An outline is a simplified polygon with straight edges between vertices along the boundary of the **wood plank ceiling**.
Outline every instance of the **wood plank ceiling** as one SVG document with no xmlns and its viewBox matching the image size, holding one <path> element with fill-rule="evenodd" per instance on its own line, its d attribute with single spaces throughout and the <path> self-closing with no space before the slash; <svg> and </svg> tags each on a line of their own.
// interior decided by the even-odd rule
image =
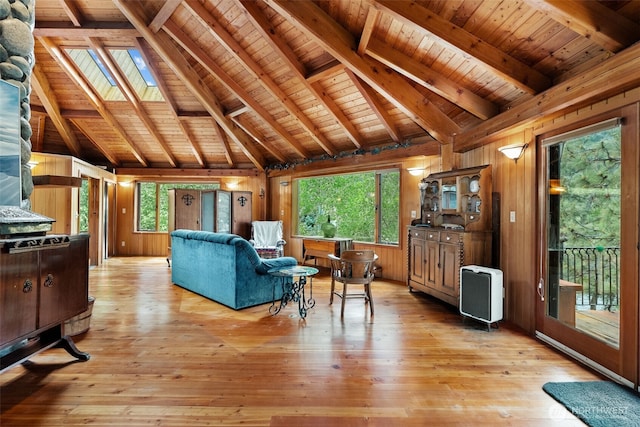
<svg viewBox="0 0 640 427">
<path fill-rule="evenodd" d="M 36 0 L 36 64 L 32 78 L 33 151 L 74 155 L 91 163 L 117 169 L 212 169 L 228 171 L 284 169 L 311 161 L 393 150 L 401 156 L 410 147 L 424 154 L 438 154 L 441 144 L 453 144 L 454 151 L 464 151 L 483 143 L 486 136 L 499 129 L 513 127 L 546 111 L 556 111 L 639 84 L 640 1 L 514 0 L 439 0 L 435 1 L 361 0 L 301 1 L 268 0 Z M 114 60 L 112 49 L 136 48 L 148 65 L 164 101 L 143 101 Z M 69 56 L 69 49 L 92 49 L 112 75 L 123 95 L 122 100 L 106 100 Z"/>
</svg>

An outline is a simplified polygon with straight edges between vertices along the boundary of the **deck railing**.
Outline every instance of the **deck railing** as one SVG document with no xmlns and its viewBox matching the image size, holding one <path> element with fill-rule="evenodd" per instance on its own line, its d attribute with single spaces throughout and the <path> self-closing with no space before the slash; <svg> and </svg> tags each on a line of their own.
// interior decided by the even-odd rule
<svg viewBox="0 0 640 427">
<path fill-rule="evenodd" d="M 619 261 L 620 247 L 575 247 L 573 248 L 565 248 L 561 253 L 561 279 L 582 285 L 582 292 L 576 292 L 576 308 L 580 309 L 580 305 L 584 309 L 617 311 L 619 307 Z"/>
</svg>

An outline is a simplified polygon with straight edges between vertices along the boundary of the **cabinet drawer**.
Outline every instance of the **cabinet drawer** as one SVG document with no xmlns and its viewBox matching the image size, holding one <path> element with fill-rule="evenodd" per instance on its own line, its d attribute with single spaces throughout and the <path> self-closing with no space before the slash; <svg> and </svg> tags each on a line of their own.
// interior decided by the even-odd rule
<svg viewBox="0 0 640 427">
<path fill-rule="evenodd" d="M 423 229 L 411 229 L 410 231 L 410 235 L 412 239 L 426 240 L 427 239 L 426 234 L 427 230 Z"/>
<path fill-rule="evenodd" d="M 451 232 L 445 231 L 440 233 L 440 242 L 451 243 L 458 243 L 461 239 L 461 233 Z"/>
</svg>

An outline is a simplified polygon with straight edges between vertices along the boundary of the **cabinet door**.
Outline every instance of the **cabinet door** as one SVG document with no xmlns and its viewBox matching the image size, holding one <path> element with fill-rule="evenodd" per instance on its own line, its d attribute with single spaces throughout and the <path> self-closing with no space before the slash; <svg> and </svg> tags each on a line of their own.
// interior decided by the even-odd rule
<svg viewBox="0 0 640 427">
<path fill-rule="evenodd" d="M 430 288 L 436 289 L 440 287 L 440 278 L 441 274 L 440 267 L 440 246 L 438 242 L 430 240 L 426 242 L 426 261 L 425 265 L 426 273 L 426 286 Z"/>
<path fill-rule="evenodd" d="M 424 285 L 425 283 L 425 261 L 426 257 L 425 250 L 425 241 L 421 239 L 417 239 L 411 238 L 410 243 L 410 251 L 409 268 L 410 280 L 419 284 Z"/>
<path fill-rule="evenodd" d="M 246 239 L 250 239 L 251 233 L 252 209 L 252 193 L 247 191 L 234 191 L 232 194 L 233 203 L 232 210 L 232 233 L 236 234 Z"/>
<path fill-rule="evenodd" d="M 201 230 L 205 231 L 214 232 L 215 230 L 215 202 L 216 194 L 213 190 L 211 191 L 202 191 L 201 196 Z"/>
<path fill-rule="evenodd" d="M 442 271 L 442 281 L 440 290 L 446 294 L 451 296 L 457 299 L 459 294 L 459 279 L 458 281 L 460 264 L 459 247 L 457 244 L 450 244 L 440 243 L 440 263 Z"/>
<path fill-rule="evenodd" d="M 216 219 L 216 232 L 223 233 L 231 233 L 231 211 L 232 207 L 231 202 L 231 193 L 227 191 L 220 190 L 216 190 L 216 207 L 215 211 Z"/>
<path fill-rule="evenodd" d="M 200 201 L 200 190 L 177 189 L 175 196 L 175 229 L 179 229 L 200 230 L 200 216 L 201 212 Z"/>
<path fill-rule="evenodd" d="M 36 330 L 37 290 L 37 284 L 38 276 L 37 272 L 38 258 L 38 253 L 35 251 L 17 254 L 0 253 L 0 308 L 0 346 Z"/>
<path fill-rule="evenodd" d="M 44 250 L 40 251 L 40 303 L 38 328 L 49 326 L 53 324 L 62 322 L 86 310 L 88 302 L 88 235 L 73 236 L 69 247 Z"/>
</svg>

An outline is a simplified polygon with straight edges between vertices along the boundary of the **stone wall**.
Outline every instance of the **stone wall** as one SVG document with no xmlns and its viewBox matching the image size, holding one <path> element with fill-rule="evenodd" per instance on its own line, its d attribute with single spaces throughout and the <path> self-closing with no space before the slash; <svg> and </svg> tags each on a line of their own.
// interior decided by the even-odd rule
<svg viewBox="0 0 640 427">
<path fill-rule="evenodd" d="M 31 157 L 31 140 L 32 130 L 29 122 L 31 113 L 30 108 L 30 96 L 31 90 L 30 81 L 33 67 L 35 63 L 33 30 L 35 23 L 35 0 L 0 0 L 0 76 L 3 80 L 20 87 L 21 107 L 20 114 L 22 178 L 22 197 L 21 208 L 30 210 L 29 198 L 33 190 L 32 174 L 28 164 Z"/>
</svg>

